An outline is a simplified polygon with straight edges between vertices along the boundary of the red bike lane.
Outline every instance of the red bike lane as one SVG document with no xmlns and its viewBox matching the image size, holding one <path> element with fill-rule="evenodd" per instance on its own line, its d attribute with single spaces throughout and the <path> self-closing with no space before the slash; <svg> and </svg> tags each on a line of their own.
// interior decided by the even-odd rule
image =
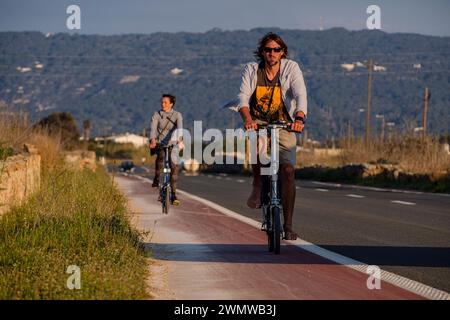
<svg viewBox="0 0 450 320">
<path fill-rule="evenodd" d="M 152 251 L 149 285 L 154 299 L 185 299 L 189 300 L 220 299 L 250 300 L 257 299 L 291 300 L 316 299 L 423 299 L 423 297 L 389 283 L 381 280 L 380 289 L 369 289 L 367 284 L 370 275 L 331 261 L 287 242 L 283 241 L 280 256 L 268 252 L 266 234 L 253 226 L 229 216 L 214 208 L 185 195 L 180 194 L 181 206 L 171 207 L 168 215 L 161 214 L 161 206 L 157 199 L 157 190 L 151 188 L 150 183 L 142 178 L 120 176 L 115 176 L 115 181 L 128 199 L 133 212 L 132 221 L 139 230 L 149 231 L 147 247 Z"/>
</svg>

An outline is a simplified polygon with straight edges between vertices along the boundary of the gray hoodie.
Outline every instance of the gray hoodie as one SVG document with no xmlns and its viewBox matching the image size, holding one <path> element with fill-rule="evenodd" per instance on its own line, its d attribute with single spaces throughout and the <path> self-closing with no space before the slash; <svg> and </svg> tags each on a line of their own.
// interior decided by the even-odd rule
<svg viewBox="0 0 450 320">
<path fill-rule="evenodd" d="M 174 143 L 182 138 L 182 131 L 183 127 L 182 120 L 182 114 L 172 109 L 171 111 L 165 112 L 161 110 L 154 113 L 151 119 L 150 128 L 150 133 L 149 138 L 152 139 L 154 138 L 158 141 L 156 142 L 161 144 L 166 145 L 170 143 Z"/>
<path fill-rule="evenodd" d="M 307 116 L 307 94 L 303 76 L 299 66 L 295 61 L 288 59 L 282 59 L 280 67 L 280 82 L 282 93 L 282 99 L 293 122 L 294 121 L 296 112 L 302 111 Z M 245 65 L 242 75 L 241 85 L 236 108 L 229 107 L 227 108 L 238 110 L 244 107 L 250 107 L 250 98 L 256 89 L 257 83 L 257 72 L 259 64 L 256 62 L 252 62 Z"/>
</svg>

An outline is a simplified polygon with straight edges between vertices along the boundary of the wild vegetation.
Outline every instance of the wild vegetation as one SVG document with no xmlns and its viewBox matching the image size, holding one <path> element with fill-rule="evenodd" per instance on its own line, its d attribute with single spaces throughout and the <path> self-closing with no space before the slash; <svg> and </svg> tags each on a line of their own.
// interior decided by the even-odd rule
<svg viewBox="0 0 450 320">
<path fill-rule="evenodd" d="M 148 298 L 145 282 L 147 277 L 146 254 L 143 249 L 142 234 L 131 226 L 127 214 L 126 201 L 103 169 L 75 171 L 67 168 L 62 159 L 62 152 L 65 148 L 59 133 L 45 131 L 28 125 L 19 117 L 14 121 L 3 117 L 0 121 L 0 140 L 4 146 L 15 153 L 19 152 L 21 143 L 26 141 L 35 145 L 42 157 L 42 182 L 40 190 L 24 203 L 15 207 L 0 217 L 0 299 L 141 299 Z M 81 288 L 70 290 L 67 285 L 68 280 L 71 275 L 69 266 L 76 266 L 80 268 L 80 280 Z"/>
</svg>

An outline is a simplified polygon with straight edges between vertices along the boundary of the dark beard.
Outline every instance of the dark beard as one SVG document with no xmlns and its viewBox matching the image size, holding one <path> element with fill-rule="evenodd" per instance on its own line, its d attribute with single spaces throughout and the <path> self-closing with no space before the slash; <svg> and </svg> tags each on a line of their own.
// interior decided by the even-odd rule
<svg viewBox="0 0 450 320">
<path fill-rule="evenodd" d="M 272 64 L 271 64 L 266 61 L 265 60 L 265 64 L 269 67 L 272 67 L 277 65 L 277 63 L 278 65 L 280 61 L 276 61 Z"/>
</svg>

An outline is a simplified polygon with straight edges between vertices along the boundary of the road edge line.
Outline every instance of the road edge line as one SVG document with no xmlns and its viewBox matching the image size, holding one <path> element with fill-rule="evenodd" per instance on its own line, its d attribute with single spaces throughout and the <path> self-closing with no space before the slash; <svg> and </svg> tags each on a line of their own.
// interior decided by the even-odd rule
<svg viewBox="0 0 450 320">
<path fill-rule="evenodd" d="M 450 294 L 446 292 L 405 277 L 389 272 L 380 268 L 381 276 L 381 280 L 428 299 L 435 300 L 450 300 Z M 302 239 L 298 239 L 294 241 L 283 240 L 286 242 L 296 246 L 304 250 L 312 253 L 339 264 L 368 275 L 367 268 L 370 266 L 365 263 L 352 259 L 342 255 L 323 248 Z M 261 225 L 260 222 L 244 216 L 211 201 L 182 190 L 177 189 L 177 192 L 211 207 L 212 208 L 228 216 L 250 225 L 259 229 Z"/>
</svg>

